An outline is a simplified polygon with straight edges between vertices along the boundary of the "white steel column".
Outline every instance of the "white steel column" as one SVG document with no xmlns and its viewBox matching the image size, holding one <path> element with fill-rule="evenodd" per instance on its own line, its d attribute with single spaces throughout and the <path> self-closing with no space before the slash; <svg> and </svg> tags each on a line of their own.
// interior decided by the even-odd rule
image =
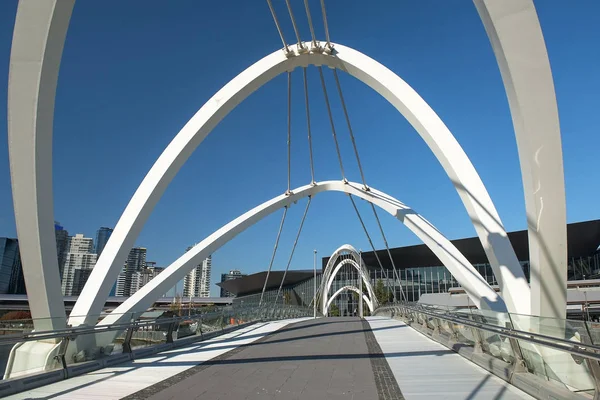
<svg viewBox="0 0 600 400">
<path fill-rule="evenodd" d="M 474 0 L 476 6 L 492 45 L 499 67 L 508 99 L 518 148 L 526 207 L 531 275 L 531 314 L 557 318 L 566 318 L 567 243 L 566 224 L 566 207 L 562 150 L 558 112 L 551 69 L 540 23 L 532 0 Z"/>
<path fill-rule="evenodd" d="M 29 303 L 36 331 L 65 328 L 66 318 L 60 284 L 54 227 L 52 183 L 52 140 L 55 94 L 64 42 L 75 0 L 21 0 L 18 6 L 12 42 L 8 89 L 8 136 L 12 190 L 16 224 L 26 286 L 29 294 Z"/>
</svg>

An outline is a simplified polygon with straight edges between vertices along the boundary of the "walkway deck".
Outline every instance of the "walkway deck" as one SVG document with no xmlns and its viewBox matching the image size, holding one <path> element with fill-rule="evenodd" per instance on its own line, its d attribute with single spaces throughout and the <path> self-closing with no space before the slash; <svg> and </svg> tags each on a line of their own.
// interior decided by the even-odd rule
<svg viewBox="0 0 600 400">
<path fill-rule="evenodd" d="M 399 321 L 381 317 L 366 317 L 402 391 L 407 399 L 450 399 L 454 400 L 473 399 L 533 399 L 532 397 L 436 342 L 430 339 Z"/>
<path fill-rule="evenodd" d="M 72 399 L 99 400 L 124 398 L 128 400 L 147 399 L 157 400 L 216 399 L 311 399 L 416 399 L 433 398 L 456 399 L 526 399 L 530 397 L 398 321 L 374 317 L 366 321 L 355 318 L 338 318 L 283 321 L 256 325 L 186 348 L 180 348 L 151 357 L 91 373 L 10 397 L 7 399 Z"/>
</svg>

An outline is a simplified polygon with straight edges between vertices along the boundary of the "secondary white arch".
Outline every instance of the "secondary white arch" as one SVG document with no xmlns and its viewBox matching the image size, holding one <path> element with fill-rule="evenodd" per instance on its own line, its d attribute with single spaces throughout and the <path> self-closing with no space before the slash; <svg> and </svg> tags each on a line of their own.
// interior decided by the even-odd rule
<svg viewBox="0 0 600 400">
<path fill-rule="evenodd" d="M 336 191 L 351 194 L 373 203 L 401 221 L 430 248 L 461 284 L 474 303 L 481 308 L 502 312 L 507 312 L 505 303 L 453 244 L 423 217 L 404 204 L 390 196 L 373 188 L 368 191 L 364 190 L 361 184 L 339 181 L 327 181 L 300 187 L 294 190 L 290 195 L 282 194 L 254 208 L 225 225 L 207 237 L 175 261 L 155 278 L 130 297 L 101 322 L 102 325 L 117 323 L 129 318 L 132 314 L 144 312 L 154 301 L 177 283 L 198 263 L 247 228 L 284 206 L 290 206 L 300 199 L 326 191 Z"/>
<path fill-rule="evenodd" d="M 372 286 L 370 282 L 370 278 L 367 271 L 364 263 L 360 264 L 353 259 L 344 259 L 336 264 L 335 268 L 329 273 L 326 268 L 322 277 L 321 294 L 322 312 L 325 316 L 330 303 L 329 297 L 328 295 L 334 280 L 341 268 L 345 265 L 350 265 L 355 268 L 361 277 L 361 281 L 366 285 L 368 296 L 372 301 L 373 305 L 376 307 L 378 303 Z M 355 255 L 359 256 L 355 249 L 353 250 Z M 329 259 L 328 266 L 332 259 L 332 258 Z M 326 281 L 325 287 L 322 285 Z"/>
<path fill-rule="evenodd" d="M 401 112 L 421 136 L 441 163 L 461 197 L 495 273 L 505 300 L 510 311 L 527 314 L 529 310 L 530 291 L 522 269 L 513 250 L 497 212 L 479 176 L 463 150 L 454 137 L 432 109 L 410 86 L 394 73 L 376 61 L 353 49 L 340 45 L 335 45 L 335 55 L 311 52 L 297 52 L 297 46 L 289 46 L 294 51 L 292 55 L 277 51 L 260 60 L 241 73 L 215 94 L 191 119 L 167 147 L 148 173 L 130 201 L 115 228 L 71 314 L 91 316 L 99 313 L 119 272 L 129 250 L 133 245 L 150 213 L 172 179 L 189 156 L 220 120 L 251 93 L 279 74 L 299 66 L 325 65 L 346 71 L 377 91 Z M 71 317 L 70 323 L 76 325 L 86 322 L 91 323 L 93 317 L 81 318 Z"/>
<path fill-rule="evenodd" d="M 334 299 L 346 290 L 354 291 L 356 293 L 360 296 L 361 294 L 360 290 L 354 286 L 348 285 L 350 286 L 345 286 L 336 291 L 331 297 L 328 301 L 326 305 L 323 309 L 323 315 L 327 315 L 330 306 Z M 374 307 L 372 303 L 367 296 L 363 293 L 362 295 L 363 299 L 366 303 L 369 308 L 370 312 L 373 313 L 374 309 Z"/>
</svg>

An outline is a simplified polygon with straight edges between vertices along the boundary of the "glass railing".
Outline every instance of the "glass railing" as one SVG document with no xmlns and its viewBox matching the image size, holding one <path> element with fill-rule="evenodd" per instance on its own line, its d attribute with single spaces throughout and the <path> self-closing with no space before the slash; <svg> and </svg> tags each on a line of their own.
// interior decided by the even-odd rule
<svg viewBox="0 0 600 400">
<path fill-rule="evenodd" d="M 90 369 L 101 367 L 103 361 L 109 359 L 118 361 L 114 356 L 126 359 L 132 358 L 131 354 L 135 353 L 136 357 L 165 349 L 165 344 L 176 346 L 213 337 L 246 324 L 251 323 L 313 316 L 313 309 L 288 305 L 268 306 L 235 306 L 180 316 L 168 311 L 157 317 L 149 318 L 145 315 L 119 315 L 118 321 L 126 321 L 118 324 L 83 326 L 58 330 L 36 331 L 33 326 L 51 326 L 50 321 L 32 320 L 8 320 L 0 321 L 0 368 L 4 374 L 4 379 L 16 379 L 64 368 L 66 377 L 74 374 L 72 367 L 88 362 L 97 362 L 98 366 L 90 365 Z M 27 357 L 35 346 L 35 351 L 45 352 L 46 357 Z M 97 323 L 102 322 L 105 317 L 112 314 L 101 314 L 91 319 Z"/>
<path fill-rule="evenodd" d="M 450 348 L 456 350 L 464 347 L 471 348 L 474 353 L 485 354 L 504 363 L 514 372 L 530 373 L 556 386 L 552 387 L 580 394 L 592 396 L 600 389 L 596 383 L 600 381 L 600 324 L 586 321 L 566 320 L 508 313 L 503 313 L 474 309 L 459 309 L 443 306 L 434 306 L 415 303 L 405 303 L 381 307 L 375 311 L 374 315 L 384 315 L 403 320 L 418 330 Z"/>
</svg>

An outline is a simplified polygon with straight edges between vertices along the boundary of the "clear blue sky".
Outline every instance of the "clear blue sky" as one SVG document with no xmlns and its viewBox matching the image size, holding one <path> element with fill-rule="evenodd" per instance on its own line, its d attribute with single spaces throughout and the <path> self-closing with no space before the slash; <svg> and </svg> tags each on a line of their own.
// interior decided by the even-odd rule
<svg viewBox="0 0 600 400">
<path fill-rule="evenodd" d="M 98 226 L 114 226 L 128 201 L 150 167 L 177 132 L 216 91 L 245 68 L 281 45 L 265 1 L 109 1 L 79 1 L 75 7 L 64 50 L 57 93 L 54 135 L 54 192 L 55 216 L 70 232 L 94 236 Z M 472 1 L 390 1 L 368 2 L 333 0 L 327 2 L 331 39 L 366 53 L 399 74 L 429 102 L 460 142 L 484 180 L 508 231 L 525 229 L 524 202 L 513 129 L 501 78 L 488 40 Z M 153 212 L 136 244 L 148 247 L 148 258 L 165 267 L 181 255 L 183 251 L 238 215 L 286 190 L 286 78 L 282 75 L 257 91 L 234 111 L 205 140 L 180 171 Z M 569 222 L 600 218 L 598 175 L 600 88 L 600 23 L 600 1 L 545 0 L 536 2 L 554 74 L 561 123 Z M 368 183 L 414 207 L 450 238 L 475 236 L 474 229 L 446 174 L 417 133 L 387 102 L 361 83 L 346 75 L 341 78 Z M 324 257 L 345 242 L 366 250 L 370 247 L 347 199 L 342 194 L 328 193 L 315 197 L 291 268 L 312 268 L 312 249 Z M 233 268 L 249 274 L 267 268 L 281 214 L 277 212 L 237 237 L 213 255 L 213 295 L 220 274 Z M 11 39 L 17 0 L 0 1 L 0 236 L 15 236 L 7 149 L 6 94 Z M 309 70 L 317 180 L 339 179 L 340 175 L 315 68 Z M 292 187 L 307 184 L 310 179 L 300 70 L 295 72 L 294 87 Z M 348 177 L 357 182 L 359 177 L 330 71 L 326 72 Z M 291 207 L 274 268 L 284 269 L 304 206 Z M 418 239 L 393 217 L 380 213 L 391 247 L 418 244 Z M 367 205 L 361 202 L 360 207 L 378 248 L 384 247 Z M 282 0 L 273 0 L 289 41 L 294 34 Z M 292 1 L 304 38 L 310 38 L 301 0 Z M 317 0 L 310 0 L 318 36 L 324 38 Z"/>
</svg>

